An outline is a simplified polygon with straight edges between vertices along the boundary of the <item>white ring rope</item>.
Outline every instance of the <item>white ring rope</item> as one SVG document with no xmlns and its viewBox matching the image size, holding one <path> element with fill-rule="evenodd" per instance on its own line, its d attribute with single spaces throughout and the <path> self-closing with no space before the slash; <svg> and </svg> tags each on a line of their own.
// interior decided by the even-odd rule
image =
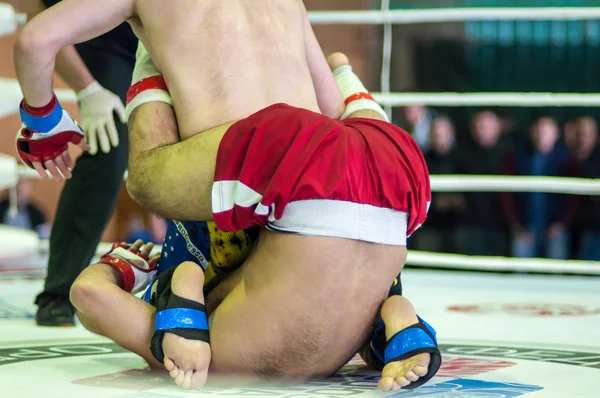
<svg viewBox="0 0 600 398">
<path fill-rule="evenodd" d="M 443 268 L 463 270 L 478 271 L 513 272 L 529 272 L 550 273 L 595 275 L 600 276 L 600 262 L 596 261 L 564 260 L 558 260 L 535 258 L 531 259 L 521 258 L 483 256 L 476 256 L 418 251 L 409 249 L 406 264 L 416 266 L 422 268 Z"/>
<path fill-rule="evenodd" d="M 381 93 L 372 93 L 377 102 L 383 105 L 395 107 L 418 104 L 433 106 L 460 107 L 463 106 L 493 106 L 498 107 L 503 106 L 526 107 L 552 107 L 556 106 L 569 107 L 600 107 L 600 93 L 512 93 L 391 93 L 387 94 Z"/>
<path fill-rule="evenodd" d="M 312 11 L 308 13 L 311 24 L 411 24 L 479 21 L 495 21 L 506 20 L 517 21 L 521 20 L 534 21 L 538 20 L 549 21 L 553 20 L 558 21 L 591 20 L 600 19 L 600 7 L 521 7 L 505 8 L 501 7 L 465 8 L 406 9 L 386 10 L 383 6 L 381 10 L 364 10 Z M 11 16 L 12 21 L 3 21 L 18 24 L 24 24 L 28 21 L 26 14 L 13 12 Z"/>
<path fill-rule="evenodd" d="M 309 12 L 309 18 L 312 24 L 384 24 L 388 23 L 397 24 L 438 23 L 476 21 L 492 21 L 509 20 L 516 21 L 523 20 L 532 21 L 541 20 L 545 21 L 554 20 L 564 21 L 600 19 L 600 7 L 516 7 L 512 8 L 490 7 L 488 8 L 446 8 L 424 9 L 398 9 L 386 11 L 374 10 L 358 11 L 354 10 L 344 11 L 327 11 Z"/>
<path fill-rule="evenodd" d="M 430 175 L 431 190 L 435 192 L 527 192 L 556 193 L 584 195 L 600 195 L 600 179 L 556 177 L 534 176 L 484 175 Z"/>
</svg>

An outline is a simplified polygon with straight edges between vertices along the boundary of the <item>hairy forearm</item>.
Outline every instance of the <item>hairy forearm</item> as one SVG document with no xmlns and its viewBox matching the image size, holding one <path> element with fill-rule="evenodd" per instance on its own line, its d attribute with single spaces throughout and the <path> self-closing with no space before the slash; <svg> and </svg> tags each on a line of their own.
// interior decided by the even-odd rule
<svg viewBox="0 0 600 398">
<path fill-rule="evenodd" d="M 191 219 L 191 215 L 183 202 L 178 195 L 184 185 L 182 173 L 186 167 L 182 164 L 166 167 L 181 156 L 187 150 L 179 144 L 178 130 L 174 112 L 170 105 L 160 102 L 150 102 L 142 105 L 132 112 L 129 122 L 129 160 L 127 188 L 131 197 L 150 211 L 163 217 L 180 220 Z"/>
<path fill-rule="evenodd" d="M 70 88 L 77 92 L 81 91 L 95 81 L 94 77 L 86 66 L 73 45 L 70 45 L 59 51 L 56 57 L 55 69 L 59 76 L 68 84 Z"/>
<path fill-rule="evenodd" d="M 24 28 L 18 36 L 14 48 L 14 58 L 16 74 L 26 103 L 33 107 L 42 107 L 48 104 L 52 98 L 52 81 L 55 65 L 55 59 L 57 51 L 50 46 L 45 44 L 42 36 L 25 28 Z"/>
</svg>

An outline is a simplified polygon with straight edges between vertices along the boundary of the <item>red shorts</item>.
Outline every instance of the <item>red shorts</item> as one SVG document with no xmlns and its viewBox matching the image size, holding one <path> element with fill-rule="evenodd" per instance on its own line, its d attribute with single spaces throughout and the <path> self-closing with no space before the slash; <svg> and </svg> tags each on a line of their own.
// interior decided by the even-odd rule
<svg viewBox="0 0 600 398">
<path fill-rule="evenodd" d="M 253 225 L 264 225 L 271 230 L 309 235 L 338 237 L 391 245 L 406 245 L 406 238 L 425 221 L 431 197 L 428 171 L 421 151 L 408 133 L 389 123 L 371 119 L 357 118 L 340 121 L 310 111 L 281 104 L 276 104 L 232 125 L 223 137 L 218 151 L 214 183 L 212 190 L 212 208 L 216 224 L 221 230 L 232 231 L 248 228 Z"/>
</svg>

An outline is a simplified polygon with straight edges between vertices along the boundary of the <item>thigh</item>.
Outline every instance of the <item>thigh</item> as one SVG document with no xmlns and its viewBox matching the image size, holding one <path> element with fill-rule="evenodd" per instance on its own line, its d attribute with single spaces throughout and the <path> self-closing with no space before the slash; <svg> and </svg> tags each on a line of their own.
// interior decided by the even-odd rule
<svg viewBox="0 0 600 398">
<path fill-rule="evenodd" d="M 397 261 L 405 255 L 405 247 L 382 246 L 335 238 L 312 237 L 263 231 L 258 247 L 241 269 L 240 280 L 211 316 L 212 367 L 216 371 L 303 378 L 329 375 L 342 366 L 356 353 L 367 337 L 381 304 L 387 295 L 389 287 L 402 266 Z M 384 258 L 393 252 L 394 265 L 385 263 Z M 364 249 L 363 245 L 376 250 Z"/>
</svg>

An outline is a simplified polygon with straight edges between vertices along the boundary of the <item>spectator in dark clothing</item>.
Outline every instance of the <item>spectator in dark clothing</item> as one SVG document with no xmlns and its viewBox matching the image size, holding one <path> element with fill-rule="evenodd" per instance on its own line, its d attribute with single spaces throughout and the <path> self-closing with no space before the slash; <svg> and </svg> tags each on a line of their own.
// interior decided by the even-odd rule
<svg viewBox="0 0 600 398">
<path fill-rule="evenodd" d="M 431 129 L 431 124 L 434 117 L 434 112 L 426 106 L 418 104 L 413 105 L 409 105 L 403 108 L 402 109 L 402 119 L 398 124 L 411 134 L 413 138 L 423 152 L 427 152 L 430 148 L 431 144 L 431 139 L 430 135 Z"/>
<path fill-rule="evenodd" d="M 22 179 L 17 185 L 17 204 L 15 213 L 10 211 L 10 202 L 8 198 L 0 202 L 0 219 L 3 224 L 33 230 L 44 237 L 46 237 L 49 229 L 46 218 L 40 209 L 35 205 L 31 201 L 33 190 L 33 181 Z"/>
<path fill-rule="evenodd" d="M 460 234 L 463 248 L 460 250 L 472 255 L 489 255 L 504 256 L 507 252 L 507 234 L 503 218 L 498 210 L 500 201 L 498 193 L 488 192 L 470 192 L 464 194 L 465 204 L 465 211 L 463 216 L 464 227 Z M 496 114 L 489 110 L 483 110 L 476 113 L 473 117 L 471 125 L 471 134 L 472 140 L 464 145 L 458 156 L 457 169 L 458 174 L 475 174 L 494 175 L 500 172 L 502 159 L 506 145 L 500 139 L 502 126 Z"/>
<path fill-rule="evenodd" d="M 437 252 L 456 252 L 455 236 L 454 232 L 457 222 L 459 209 L 462 205 L 462 194 L 441 192 L 432 194 L 432 200 L 426 223 L 415 235 L 413 249 Z M 430 135 L 431 141 L 431 149 L 424 154 L 430 174 L 454 174 L 456 160 L 454 146 L 455 134 L 454 127 L 449 119 L 444 116 L 436 116 L 433 121 Z"/>
<path fill-rule="evenodd" d="M 587 196 L 573 195 L 568 203 L 568 210 L 576 212 L 574 224 L 579 239 L 579 248 L 576 254 L 577 258 L 581 260 L 600 261 L 600 196 Z M 590 117 L 581 117 L 576 120 L 575 128 L 574 150 L 573 154 L 577 167 L 575 175 L 584 178 L 600 178 L 600 147 L 598 143 L 598 129 L 596 121 Z"/>
<path fill-rule="evenodd" d="M 512 256 L 529 258 L 543 255 L 548 258 L 561 259 L 567 259 L 569 254 L 568 235 L 565 226 L 568 222 L 565 218 L 565 196 L 538 192 L 519 193 L 507 192 L 501 194 L 502 200 L 502 209 L 512 233 Z M 565 147 L 557 144 L 560 136 L 559 127 L 555 120 L 549 116 L 540 116 L 532 123 L 528 142 L 517 145 L 515 149 L 505 157 L 503 173 L 509 175 L 536 176 L 565 176 L 568 154 Z"/>
</svg>

